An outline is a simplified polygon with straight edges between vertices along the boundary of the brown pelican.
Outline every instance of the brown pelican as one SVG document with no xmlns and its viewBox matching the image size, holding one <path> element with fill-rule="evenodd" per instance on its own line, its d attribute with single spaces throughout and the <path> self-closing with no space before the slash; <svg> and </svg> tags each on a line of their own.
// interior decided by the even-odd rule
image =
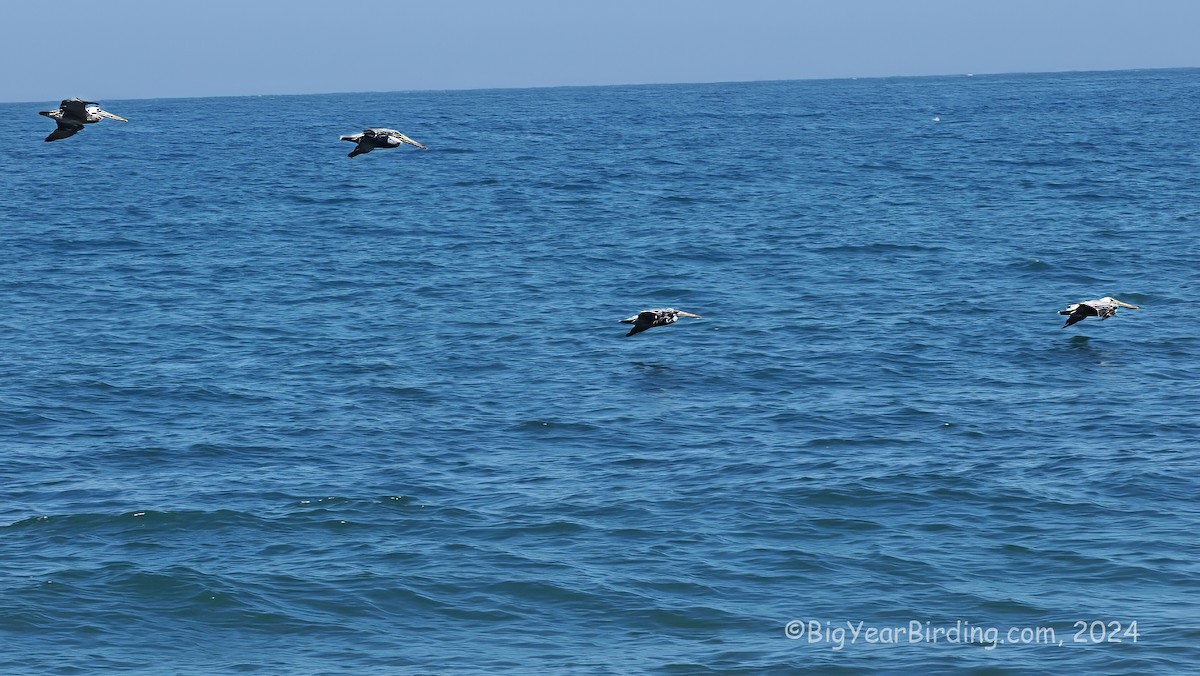
<svg viewBox="0 0 1200 676">
<path fill-rule="evenodd" d="M 396 130 L 384 128 L 365 129 L 362 133 L 340 137 L 340 140 L 355 142 L 357 145 L 355 149 L 349 153 L 349 157 L 354 157 L 371 151 L 376 148 L 394 148 L 406 143 L 422 149 L 427 149 L 427 147 L 408 137 Z"/>
<path fill-rule="evenodd" d="M 1058 313 L 1069 317 L 1061 328 L 1065 328 L 1088 317 L 1098 317 L 1103 320 L 1113 316 L 1120 307 L 1135 309 L 1139 309 L 1139 306 L 1123 302 L 1110 297 L 1105 297 L 1073 304 Z"/>
<path fill-rule="evenodd" d="M 82 100 L 77 98 L 62 100 L 58 109 L 51 111 L 42 111 L 38 113 L 56 120 L 57 128 L 43 140 L 47 142 L 63 139 L 71 136 L 83 129 L 83 125 L 100 122 L 103 118 L 109 118 L 125 122 L 129 121 L 127 119 L 110 113 L 99 108 L 96 102 Z"/>
<path fill-rule="evenodd" d="M 619 321 L 635 325 L 626 335 L 628 337 L 654 327 L 670 325 L 676 321 L 678 317 L 688 317 L 699 318 L 699 315 L 681 311 L 671 308 L 657 309 L 644 310 L 633 316 Z"/>
</svg>

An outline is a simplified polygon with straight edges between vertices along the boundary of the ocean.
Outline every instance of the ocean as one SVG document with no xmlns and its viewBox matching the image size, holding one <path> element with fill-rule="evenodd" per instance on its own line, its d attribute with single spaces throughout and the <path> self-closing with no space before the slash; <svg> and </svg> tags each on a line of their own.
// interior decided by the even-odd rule
<svg viewBox="0 0 1200 676">
<path fill-rule="evenodd" d="M 129 123 L 106 120 L 60 142 L 44 143 L 55 101 L 0 105 L 0 488 L 0 674 L 533 674 L 1186 673 L 1200 662 L 1200 338 L 1192 322 L 1200 292 L 1198 69 L 739 83 L 100 101 Z M 429 147 L 378 151 L 351 159 L 339 135 L 392 126 Z M 1061 308 L 1103 295 L 1141 306 L 1062 329 Z M 629 337 L 621 318 L 661 306 L 702 315 Z"/>
</svg>

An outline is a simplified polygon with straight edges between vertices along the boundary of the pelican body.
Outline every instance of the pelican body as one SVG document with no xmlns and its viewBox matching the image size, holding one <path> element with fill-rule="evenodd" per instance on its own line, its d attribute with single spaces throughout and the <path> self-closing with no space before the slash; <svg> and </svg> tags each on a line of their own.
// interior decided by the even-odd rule
<svg viewBox="0 0 1200 676">
<path fill-rule="evenodd" d="M 96 102 L 82 100 L 77 98 L 62 100 L 57 110 L 39 112 L 39 114 L 50 118 L 56 121 L 57 128 L 43 140 L 49 142 L 67 138 L 79 132 L 85 124 L 97 123 L 106 118 L 127 122 L 127 119 L 102 110 Z"/>
<path fill-rule="evenodd" d="M 397 130 L 384 128 L 369 128 L 358 134 L 341 136 L 340 140 L 353 142 L 357 144 L 355 149 L 348 154 L 349 158 L 372 151 L 377 148 L 394 148 L 406 143 L 421 149 L 427 149 L 427 147 L 412 139 Z"/>
<path fill-rule="evenodd" d="M 626 338 L 654 327 L 671 325 L 680 317 L 686 317 L 699 318 L 699 315 L 681 311 L 672 308 L 652 309 L 642 311 L 635 315 L 619 321 L 634 325 L 626 335 Z"/>
<path fill-rule="evenodd" d="M 1139 306 L 1123 302 L 1111 297 L 1106 297 L 1098 299 L 1085 301 L 1071 305 L 1058 313 L 1069 317 L 1061 328 L 1066 328 L 1088 317 L 1099 317 L 1101 321 L 1113 316 L 1119 308 L 1140 309 Z"/>
</svg>

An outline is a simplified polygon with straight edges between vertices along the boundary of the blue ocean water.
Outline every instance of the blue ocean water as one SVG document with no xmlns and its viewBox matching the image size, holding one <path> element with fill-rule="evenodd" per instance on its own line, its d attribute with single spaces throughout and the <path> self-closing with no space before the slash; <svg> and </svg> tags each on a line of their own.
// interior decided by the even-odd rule
<svg viewBox="0 0 1200 676">
<path fill-rule="evenodd" d="M 63 142 L 43 143 L 53 102 L 0 105 L 0 346 L 0 673 L 172 673 L 659 674 L 1188 672 L 1200 661 L 1200 342 L 1193 320 L 1200 280 L 1196 69 L 621 87 L 102 101 L 130 123 L 104 121 Z M 351 160 L 338 136 L 370 126 L 396 127 L 430 148 L 376 151 Z M 1060 330 L 1065 305 L 1107 294 L 1142 307 Z M 645 308 L 670 306 L 703 315 L 627 338 L 618 320 Z"/>
</svg>

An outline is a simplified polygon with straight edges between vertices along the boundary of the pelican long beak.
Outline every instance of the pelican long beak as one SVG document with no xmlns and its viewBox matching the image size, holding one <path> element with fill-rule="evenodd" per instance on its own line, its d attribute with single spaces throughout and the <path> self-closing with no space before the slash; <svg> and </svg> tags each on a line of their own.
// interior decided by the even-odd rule
<svg viewBox="0 0 1200 676">
<path fill-rule="evenodd" d="M 399 139 L 403 142 L 414 146 L 423 149 L 428 149 L 426 146 L 402 134 L 398 134 Z"/>
<path fill-rule="evenodd" d="M 97 112 L 100 116 L 124 122 L 129 122 L 126 118 L 110 113 L 106 111 L 101 110 Z"/>
<path fill-rule="evenodd" d="M 1126 303 L 1121 301 L 1117 301 L 1114 299 L 1115 304 L 1121 307 L 1131 309 L 1140 309 L 1140 306 Z"/>
<path fill-rule="evenodd" d="M 696 314 L 681 311 L 680 310 L 679 315 L 685 317 L 697 318 L 701 318 L 701 316 Z"/>
</svg>

